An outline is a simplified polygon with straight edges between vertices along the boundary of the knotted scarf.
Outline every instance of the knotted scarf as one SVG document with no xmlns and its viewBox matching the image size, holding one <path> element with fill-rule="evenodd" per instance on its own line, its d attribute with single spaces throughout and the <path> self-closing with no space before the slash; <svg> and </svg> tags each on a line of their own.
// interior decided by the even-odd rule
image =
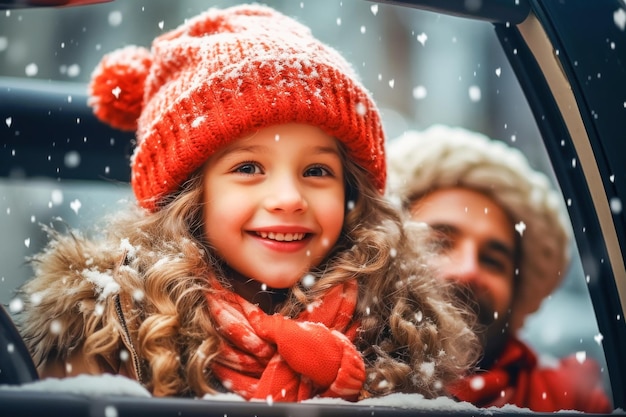
<svg viewBox="0 0 626 417">
<path fill-rule="evenodd" d="M 352 320 L 358 293 L 357 282 L 353 280 L 333 287 L 320 299 L 310 305 L 297 318 L 288 318 L 279 314 L 269 315 L 234 292 L 223 288 L 215 279 L 211 291 L 207 293 L 208 304 L 217 329 L 225 340 L 221 353 L 213 363 L 212 371 L 225 387 L 249 400 L 253 399 L 292 402 L 306 400 L 316 396 L 341 398 L 351 401 L 357 400 L 365 379 L 365 369 L 363 359 L 352 343 L 356 335 L 357 325 Z"/>
</svg>

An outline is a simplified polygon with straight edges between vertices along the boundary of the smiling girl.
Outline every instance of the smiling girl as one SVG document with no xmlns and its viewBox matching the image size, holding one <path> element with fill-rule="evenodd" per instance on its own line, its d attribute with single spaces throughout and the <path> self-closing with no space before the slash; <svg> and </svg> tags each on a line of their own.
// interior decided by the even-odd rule
<svg viewBox="0 0 626 417">
<path fill-rule="evenodd" d="M 150 51 L 133 45 L 106 55 L 92 75 L 89 101 L 99 119 L 119 129 L 136 130 L 137 144 L 132 159 L 132 186 L 138 203 L 114 215 L 97 236 L 86 236 L 76 231 L 64 234 L 50 229 L 51 243 L 32 260 L 36 276 L 22 288 L 26 306 L 19 321 L 21 330 L 43 377 L 112 373 L 136 379 L 157 396 L 234 392 L 249 400 L 300 401 L 321 395 L 353 400 L 395 392 L 417 392 L 429 397 L 445 394 L 445 388 L 475 362 L 477 345 L 470 316 L 454 300 L 447 287 L 431 276 L 421 244 L 425 231 L 408 222 L 383 198 L 386 176 L 383 134 L 378 109 L 346 61 L 334 50 L 314 39 L 307 28 L 267 7 L 245 5 L 222 10 L 212 9 L 154 40 Z"/>
<path fill-rule="evenodd" d="M 227 146 L 209 158 L 203 169 L 204 211 L 204 225 L 205 237 L 216 253 L 231 269 L 233 285 L 237 293 L 246 294 L 268 311 L 273 310 L 271 300 L 258 298 L 262 286 L 274 289 L 287 289 L 293 287 L 313 267 L 321 263 L 340 236 L 344 222 L 345 200 L 344 170 L 338 142 L 319 128 L 303 124 L 286 124 L 264 128 Z"/>
</svg>

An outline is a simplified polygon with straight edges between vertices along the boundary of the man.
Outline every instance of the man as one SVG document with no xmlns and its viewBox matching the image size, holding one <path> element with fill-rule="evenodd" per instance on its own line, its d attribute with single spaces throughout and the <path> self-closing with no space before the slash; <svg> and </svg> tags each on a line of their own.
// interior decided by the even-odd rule
<svg viewBox="0 0 626 417">
<path fill-rule="evenodd" d="M 511 404 L 541 412 L 568 410 L 605 413 L 612 410 L 610 401 L 603 389 L 598 364 L 589 358 L 581 363 L 573 357 L 562 359 L 549 367 L 539 364 L 538 356 L 516 336 L 527 316 L 538 309 L 542 301 L 560 284 L 569 263 L 570 228 L 560 195 L 552 188 L 546 176 L 532 169 L 521 152 L 503 143 L 463 129 L 436 125 L 422 132 L 409 132 L 388 144 L 390 197 L 402 205 L 412 219 L 428 224 L 435 232 L 433 242 L 442 254 L 432 260 L 441 278 L 458 282 L 462 293 L 476 310 L 480 327 L 477 331 L 483 342 L 484 352 L 475 374 L 468 376 L 449 390 L 458 400 L 470 402 L 479 407 L 500 406 Z"/>
</svg>

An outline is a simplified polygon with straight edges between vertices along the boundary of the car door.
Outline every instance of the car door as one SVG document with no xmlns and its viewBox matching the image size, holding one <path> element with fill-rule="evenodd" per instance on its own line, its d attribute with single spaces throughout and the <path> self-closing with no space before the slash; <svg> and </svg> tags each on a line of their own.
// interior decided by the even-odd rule
<svg viewBox="0 0 626 417">
<path fill-rule="evenodd" d="M 476 21 L 491 26 L 518 80 L 534 118 L 568 208 L 582 265 L 602 340 L 615 407 L 624 408 L 626 391 L 626 324 L 626 277 L 625 266 L 626 229 L 622 203 L 626 197 L 626 168 L 622 160 L 626 152 L 626 140 L 622 138 L 626 128 L 626 100 L 624 6 L 621 0 L 517 0 L 513 1 L 489 0 L 460 2 L 456 0 L 382 0 L 367 3 L 414 9 Z M 21 175 L 59 179 L 87 179 L 93 181 L 127 182 L 132 136 L 108 129 L 95 120 L 84 103 L 84 91 L 66 91 L 66 86 L 32 80 L 2 79 L 0 83 L 0 119 L 7 128 L 2 137 L 0 176 L 7 178 Z M 303 410 L 284 405 L 229 404 L 226 413 L 223 406 L 174 400 L 106 398 L 95 401 L 83 397 L 60 398 L 44 393 L 0 391 L 0 409 L 9 412 L 36 411 L 62 415 L 72 409 L 76 415 L 97 415 L 112 404 L 117 415 L 186 412 L 190 415 L 289 415 Z M 0 355 L 0 383 L 22 384 L 34 381 L 37 377 L 7 311 L 2 309 L 0 344 L 9 348 Z M 330 405 L 311 405 L 303 408 L 317 415 L 414 415 L 415 411 L 398 408 L 343 407 Z M 475 415 L 477 410 L 438 410 L 430 413 L 441 415 Z M 50 145 L 44 135 L 53 130 L 66 140 Z M 0 6 L 8 9 L 28 6 L 27 2 L 4 0 Z M 71 164 L 71 155 L 80 155 L 80 170 Z M 48 164 L 41 161 L 51 160 L 63 163 Z"/>
</svg>

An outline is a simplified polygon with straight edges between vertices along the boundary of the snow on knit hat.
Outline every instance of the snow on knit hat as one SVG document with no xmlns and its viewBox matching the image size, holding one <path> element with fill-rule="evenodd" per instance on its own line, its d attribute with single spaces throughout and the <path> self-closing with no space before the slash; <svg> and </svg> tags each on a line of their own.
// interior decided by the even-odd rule
<svg viewBox="0 0 626 417">
<path fill-rule="evenodd" d="M 431 191 L 447 187 L 464 187 L 480 191 L 495 200 L 512 218 L 521 237 L 521 256 L 519 268 L 520 284 L 513 301 L 510 328 L 515 331 L 521 328 L 527 315 L 537 310 L 542 302 L 561 282 L 569 263 L 571 228 L 562 200 L 545 175 L 531 168 L 526 158 L 520 151 L 501 142 L 471 131 L 439 125 L 435 125 L 421 132 L 411 131 L 389 142 L 387 147 L 389 183 L 388 190 L 390 198 L 399 199 L 402 206 L 407 210 L 417 199 Z"/>
<path fill-rule="evenodd" d="M 160 201 L 177 190 L 219 148 L 255 130 L 274 125 L 293 122 L 317 126 L 344 144 L 350 157 L 368 172 L 373 185 L 383 194 L 386 181 L 384 138 L 379 112 L 369 93 L 362 85 L 350 65 L 337 51 L 314 38 L 309 28 L 267 6 L 257 5 L 241 5 L 223 9 L 212 8 L 153 40 L 151 51 L 139 46 L 128 46 L 105 55 L 93 72 L 89 88 L 89 104 L 98 118 L 117 129 L 136 130 L 137 145 L 131 159 L 131 181 L 134 192 L 141 206 L 152 211 L 158 210 Z"/>
</svg>

